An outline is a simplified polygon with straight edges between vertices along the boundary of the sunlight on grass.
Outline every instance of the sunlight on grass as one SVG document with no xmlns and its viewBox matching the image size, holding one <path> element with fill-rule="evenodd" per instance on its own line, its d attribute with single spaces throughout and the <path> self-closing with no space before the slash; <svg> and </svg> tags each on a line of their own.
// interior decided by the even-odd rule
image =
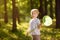
<svg viewBox="0 0 60 40">
<path fill-rule="evenodd" d="M 17 22 L 17 29 L 23 28 L 27 28 L 29 26 L 28 23 L 24 23 L 18 24 Z"/>
<path fill-rule="evenodd" d="M 0 19 L 0 21 L 4 21 L 4 19 Z"/>
<path fill-rule="evenodd" d="M 6 24 L 2 22 L 0 23 L 2 23 L 2 27 L 0 29 L 1 33 L 0 31 L 0 34 L 3 34 L 1 35 L 0 36 L 4 38 L 4 40 L 14 39 L 15 40 L 19 40 L 17 39 L 22 40 L 23 40 L 26 39 L 26 36 L 25 36 L 27 28 L 29 27 L 29 23 L 27 22 L 21 22 L 19 25 L 18 22 L 16 22 L 17 26 L 17 30 L 19 31 L 13 32 L 9 31 L 12 30 L 12 21 L 10 21 L 10 22 Z M 54 36 L 55 39 L 58 40 L 60 36 L 59 32 L 60 34 L 60 30 L 58 30 L 54 29 L 55 31 L 53 33 L 53 29 L 54 28 L 48 28 L 45 26 L 44 26 L 40 28 L 41 34 L 41 39 L 44 40 L 49 40 L 53 39 L 52 36 Z M 54 21 L 56 20 L 54 19 L 53 19 Z M 32 36 L 30 35 L 29 35 L 30 37 Z M 56 35 L 55 34 L 56 32 Z M 4 35 L 4 36 L 3 37 L 3 35 Z M 55 37 L 56 36 L 56 39 Z M 23 39 L 23 38 L 24 38 L 25 39 Z M 27 40 L 28 40 L 29 39 L 27 39 Z"/>
<path fill-rule="evenodd" d="M 7 29 L 3 29 L 4 32 L 7 33 L 8 33 L 8 30 Z"/>
<path fill-rule="evenodd" d="M 23 34 L 26 34 L 26 31 L 29 26 L 29 23 L 25 22 L 23 22 L 19 24 L 18 25 L 18 21 L 16 24 L 17 24 L 17 29 L 20 30 L 24 30 Z"/>
<path fill-rule="evenodd" d="M 53 28 L 48 28 L 47 30 L 48 32 L 53 30 L 51 29 Z"/>
<path fill-rule="evenodd" d="M 3 29 L 3 32 L 7 34 L 9 36 L 13 38 L 18 39 L 18 36 L 17 35 L 13 33 L 9 33 L 9 30 L 5 29 Z M 6 37 L 7 37 L 7 36 L 6 35 Z"/>
<path fill-rule="evenodd" d="M 15 34 L 10 34 L 11 37 L 17 39 L 19 37 Z"/>
</svg>

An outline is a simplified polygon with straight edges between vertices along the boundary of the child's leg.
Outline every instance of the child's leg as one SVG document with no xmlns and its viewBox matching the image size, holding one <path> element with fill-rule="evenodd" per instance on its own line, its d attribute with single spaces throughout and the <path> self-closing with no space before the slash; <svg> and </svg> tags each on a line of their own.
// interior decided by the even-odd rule
<svg viewBox="0 0 60 40">
<path fill-rule="evenodd" d="M 33 39 L 34 40 L 40 40 L 40 35 L 32 35 Z"/>
</svg>

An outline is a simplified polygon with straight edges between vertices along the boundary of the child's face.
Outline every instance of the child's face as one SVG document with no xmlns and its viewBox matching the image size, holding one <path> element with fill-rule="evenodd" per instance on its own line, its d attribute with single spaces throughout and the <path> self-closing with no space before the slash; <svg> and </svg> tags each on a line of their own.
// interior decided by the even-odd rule
<svg viewBox="0 0 60 40">
<path fill-rule="evenodd" d="M 38 12 L 37 11 L 33 11 L 32 13 L 32 17 L 35 18 L 37 18 L 38 14 Z"/>
</svg>

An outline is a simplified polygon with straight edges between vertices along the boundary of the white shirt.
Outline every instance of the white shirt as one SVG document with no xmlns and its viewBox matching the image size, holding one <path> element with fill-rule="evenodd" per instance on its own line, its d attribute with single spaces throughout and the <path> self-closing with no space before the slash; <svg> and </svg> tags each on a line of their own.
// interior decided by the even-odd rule
<svg viewBox="0 0 60 40">
<path fill-rule="evenodd" d="M 29 23 L 29 28 L 31 32 L 31 35 L 40 35 L 40 30 L 38 28 L 39 23 L 40 25 L 40 20 L 37 18 L 33 19 L 31 19 Z"/>
</svg>

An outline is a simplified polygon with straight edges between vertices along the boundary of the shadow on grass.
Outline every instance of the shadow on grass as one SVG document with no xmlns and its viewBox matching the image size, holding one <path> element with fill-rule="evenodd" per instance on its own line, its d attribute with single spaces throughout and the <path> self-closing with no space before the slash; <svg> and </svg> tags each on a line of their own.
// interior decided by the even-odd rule
<svg viewBox="0 0 60 40">
<path fill-rule="evenodd" d="M 11 32 L 18 36 L 18 40 L 31 40 L 31 37 L 29 36 L 25 36 L 27 35 L 23 34 L 23 30 L 18 31 L 17 29 L 15 32 Z"/>
<path fill-rule="evenodd" d="M 25 36 L 22 31 L 13 31 L 15 32 L 10 31 L 8 32 L 0 30 L 0 40 L 31 40 L 31 37 L 29 36 Z"/>
</svg>

